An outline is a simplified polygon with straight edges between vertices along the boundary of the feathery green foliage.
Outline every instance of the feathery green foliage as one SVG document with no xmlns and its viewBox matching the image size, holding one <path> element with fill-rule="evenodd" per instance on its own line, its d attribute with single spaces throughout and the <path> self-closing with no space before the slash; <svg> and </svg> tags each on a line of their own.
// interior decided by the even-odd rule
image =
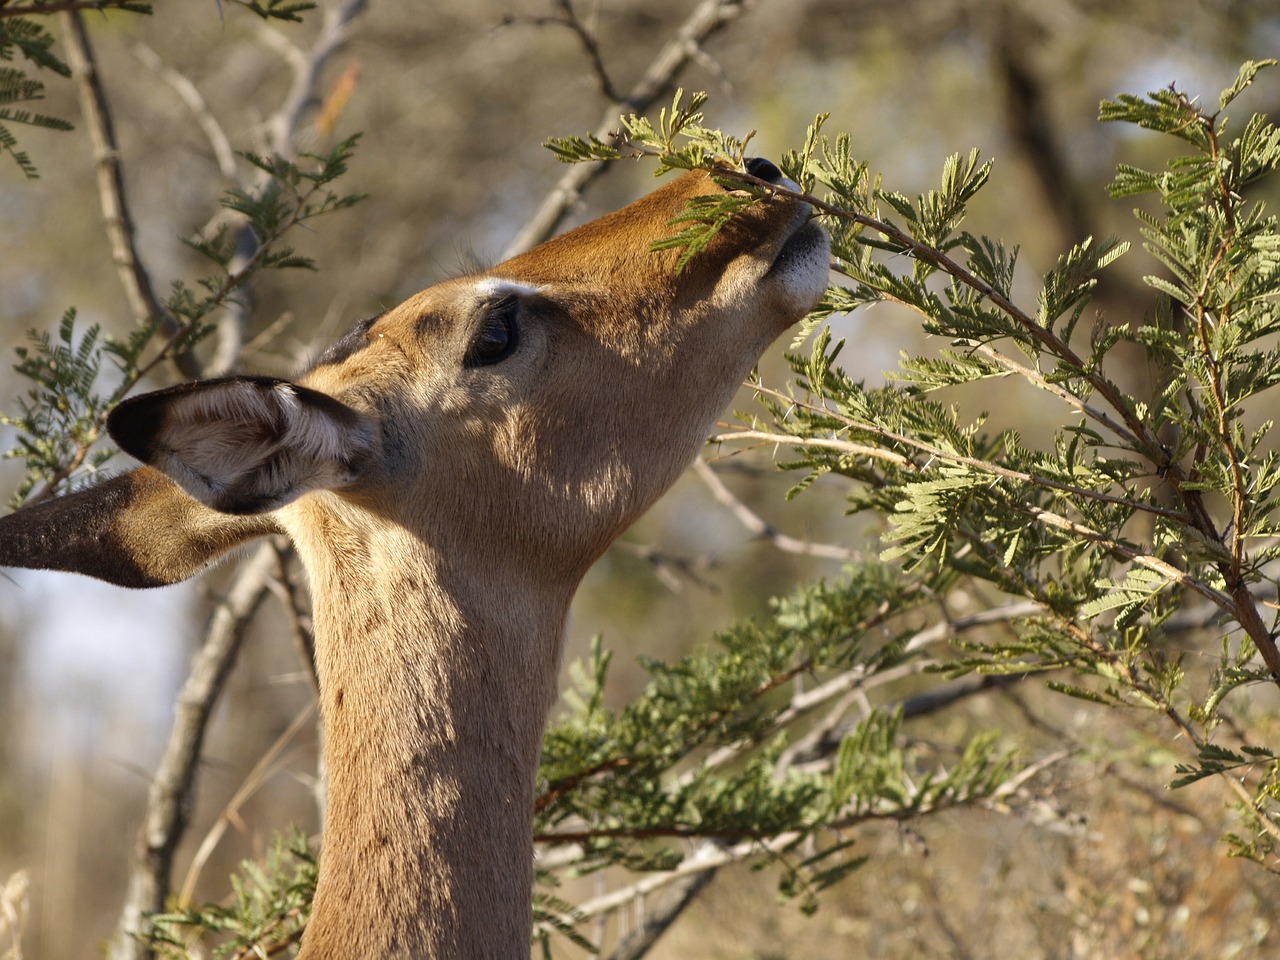
<svg viewBox="0 0 1280 960">
<path fill-rule="evenodd" d="M 296 832 L 287 839 L 278 838 L 263 862 L 246 861 L 231 879 L 233 899 L 226 905 L 210 904 L 153 916 L 147 942 L 158 957 L 189 958 L 198 943 L 201 955 L 240 960 L 274 954 L 298 940 L 308 918 L 317 876 L 317 860 L 305 835 Z"/>
<path fill-rule="evenodd" d="M 575 843 L 583 850 L 576 869 L 591 870 L 619 863 L 638 870 L 672 869 L 681 859 L 676 847 L 655 840 L 696 838 L 728 843 L 789 838 L 777 857 L 810 843 L 834 856 L 846 848 L 838 831 L 857 822 L 920 815 L 990 795 L 1010 768 L 991 741 L 976 745 L 964 763 L 920 776 L 897 736 L 901 716 L 892 711 L 874 711 L 856 725 L 816 771 L 798 773 L 780 761 L 829 697 L 810 695 L 801 710 L 790 695 L 798 677 L 818 685 L 840 677 L 830 696 L 878 684 L 880 675 L 914 658 L 908 649 L 933 588 L 874 564 L 852 569 L 843 583 L 814 585 L 792 598 L 776 601 L 768 621 L 741 623 L 716 637 L 714 645 L 673 663 L 643 661 L 651 679 L 645 693 L 616 714 L 601 706 L 610 657 L 596 641 L 590 661 L 578 670 L 578 691 L 569 698 L 571 712 L 548 731 L 543 748 L 543 785 L 536 803 L 535 834 L 547 844 Z M 826 885 L 827 870 L 836 869 L 811 849 L 803 868 L 784 857 L 783 888 L 807 892 Z"/>
<path fill-rule="evenodd" d="M 19 149 L 19 140 L 9 125 L 20 124 L 54 130 L 71 130 L 73 124 L 63 119 L 38 113 L 16 106 L 42 100 L 44 95 L 44 83 L 28 75 L 24 69 L 10 65 L 18 53 L 29 64 L 39 69 L 50 70 L 64 77 L 70 76 L 70 68 L 51 51 L 55 38 L 40 22 L 24 17 L 0 18 L 0 153 L 6 154 L 28 178 L 38 177 L 36 166 L 25 151 Z"/>
<path fill-rule="evenodd" d="M 1018 248 L 965 230 L 966 206 L 992 174 L 976 153 L 947 159 L 937 188 L 913 199 L 887 188 L 852 154 L 849 136 L 826 137 L 821 116 L 783 167 L 798 184 L 830 228 L 838 282 L 809 320 L 807 336 L 827 317 L 880 301 L 915 311 L 924 330 L 948 344 L 933 355 L 903 356 L 900 370 L 881 386 L 854 381 L 837 364 L 841 345 L 823 331 L 807 356 L 790 356 L 795 382 L 785 392 L 759 388 L 767 416 L 749 423 L 753 438 L 767 431 L 798 450 L 799 494 L 821 475 L 846 478 L 851 511 L 876 513 L 887 521 L 882 559 L 918 576 L 951 571 L 957 585 L 980 583 L 1038 605 L 1010 640 L 956 643 L 948 673 L 1072 672 L 1073 680 L 1051 679 L 1055 689 L 1104 704 L 1157 710 L 1191 751 L 1173 786 L 1225 773 L 1253 831 L 1230 836 L 1239 853 L 1269 861 L 1280 829 L 1277 764 L 1269 746 L 1247 742 L 1229 720 L 1232 695 L 1258 682 L 1280 684 L 1275 607 L 1280 466 L 1265 394 L 1280 381 L 1280 226 L 1252 189 L 1280 166 L 1280 131 L 1263 115 L 1234 128 L 1224 112 L 1272 61 L 1246 63 L 1210 113 L 1176 87 L 1103 102 L 1100 119 L 1132 124 L 1178 140 L 1183 150 L 1161 171 L 1121 165 L 1111 191 L 1115 197 L 1149 196 L 1158 205 L 1135 211 L 1143 247 L 1158 267 L 1145 278 L 1154 295 L 1145 317 L 1130 324 L 1104 322 L 1090 311 L 1100 274 L 1129 249 L 1127 241 L 1087 238 L 1059 258 L 1040 280 L 1034 306 L 1022 306 L 1013 295 Z M 699 200 L 695 224 L 679 238 L 702 244 L 727 215 L 766 192 L 742 175 L 741 151 L 713 149 L 720 135 L 704 130 L 697 112 L 654 128 L 630 119 L 614 155 L 655 155 L 661 168 L 706 167 L 742 184 L 742 193 L 722 202 Z M 961 405 L 964 385 L 998 376 L 1061 403 L 1064 423 L 1050 442 L 1031 447 L 1015 430 L 988 431 L 985 416 Z M 1176 618 L 1208 605 L 1228 628 L 1218 669 L 1191 677 L 1167 637 Z M 1152 396 L 1133 396 L 1114 377 L 1120 345 L 1135 345 L 1161 377 Z M 552 147 L 565 159 L 603 159 L 606 150 L 561 141 Z"/>
</svg>

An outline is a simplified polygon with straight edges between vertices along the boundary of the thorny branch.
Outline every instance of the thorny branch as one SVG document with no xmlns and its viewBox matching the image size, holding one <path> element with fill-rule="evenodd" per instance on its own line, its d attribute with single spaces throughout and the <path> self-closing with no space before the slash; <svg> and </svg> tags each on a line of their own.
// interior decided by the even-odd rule
<svg viewBox="0 0 1280 960">
<path fill-rule="evenodd" d="M 1121 418 L 1122 424 L 1092 406 L 1081 409 L 1119 437 L 1135 452 L 1146 458 L 1174 489 L 1192 526 L 1207 540 L 1221 542 L 1223 537 L 1206 507 L 1203 496 L 1181 464 L 1174 460 L 1165 445 L 1154 435 L 1118 387 L 1093 364 L 1087 363 L 1049 326 L 1039 324 L 1008 297 L 949 256 L 888 223 L 862 213 L 838 207 L 804 193 L 785 188 L 743 172 L 727 168 L 716 172 L 809 204 L 823 213 L 873 230 L 917 260 L 924 261 L 975 292 L 1013 320 L 1042 350 L 1072 366 Z M 1259 651 L 1275 684 L 1280 688 L 1280 649 L 1260 614 L 1241 569 L 1228 560 L 1217 564 L 1230 593 L 1213 592 L 1216 598 L 1239 623 Z M 628 144 L 642 153 L 655 152 L 641 145 Z M 1232 543 L 1233 550 L 1239 545 L 1238 535 Z M 1153 506 L 1143 505 L 1143 510 L 1154 511 Z M 1238 497 L 1234 506 L 1239 515 Z"/>
<path fill-rule="evenodd" d="M 799 540 L 779 531 L 753 511 L 730 491 L 706 462 L 699 459 L 694 462 L 693 471 L 704 483 L 718 502 L 732 513 L 737 520 L 756 537 L 766 540 L 779 550 L 790 553 L 848 562 L 857 558 L 858 552 L 841 546 Z"/>
</svg>

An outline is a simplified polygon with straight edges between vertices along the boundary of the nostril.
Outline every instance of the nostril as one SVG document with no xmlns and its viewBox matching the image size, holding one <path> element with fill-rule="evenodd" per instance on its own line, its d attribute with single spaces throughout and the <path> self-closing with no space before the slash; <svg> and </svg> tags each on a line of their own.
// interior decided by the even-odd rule
<svg viewBox="0 0 1280 960">
<path fill-rule="evenodd" d="M 777 183 L 783 179 L 783 173 L 776 165 L 767 159 L 758 157 L 752 157 L 745 160 L 746 172 L 753 176 L 771 183 Z"/>
</svg>

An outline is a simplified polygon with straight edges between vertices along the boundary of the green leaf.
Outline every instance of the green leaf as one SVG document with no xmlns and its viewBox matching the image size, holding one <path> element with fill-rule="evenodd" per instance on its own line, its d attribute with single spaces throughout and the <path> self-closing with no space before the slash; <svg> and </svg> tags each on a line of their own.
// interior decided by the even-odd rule
<svg viewBox="0 0 1280 960">
<path fill-rule="evenodd" d="M 1249 60 L 1242 64 L 1237 77 L 1233 84 L 1221 92 L 1219 100 L 1220 106 L 1223 110 L 1246 89 L 1253 81 L 1258 73 L 1263 69 L 1276 65 L 1277 59 L 1265 59 L 1257 61 Z"/>
</svg>

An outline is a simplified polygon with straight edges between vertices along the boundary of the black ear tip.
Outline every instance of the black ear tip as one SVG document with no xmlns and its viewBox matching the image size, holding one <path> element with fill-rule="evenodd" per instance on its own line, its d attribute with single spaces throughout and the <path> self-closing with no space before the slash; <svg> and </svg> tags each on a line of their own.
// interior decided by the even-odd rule
<svg viewBox="0 0 1280 960">
<path fill-rule="evenodd" d="M 771 183 L 779 183 L 783 178 L 783 173 L 774 163 L 767 159 L 759 157 L 752 157 L 745 160 L 746 172 L 753 176 Z"/>
<path fill-rule="evenodd" d="M 163 417 L 163 406 L 150 401 L 150 395 L 143 395 L 122 401 L 108 414 L 107 429 L 110 436 L 121 449 L 142 462 L 151 462 L 156 438 L 162 425 Z"/>
</svg>

